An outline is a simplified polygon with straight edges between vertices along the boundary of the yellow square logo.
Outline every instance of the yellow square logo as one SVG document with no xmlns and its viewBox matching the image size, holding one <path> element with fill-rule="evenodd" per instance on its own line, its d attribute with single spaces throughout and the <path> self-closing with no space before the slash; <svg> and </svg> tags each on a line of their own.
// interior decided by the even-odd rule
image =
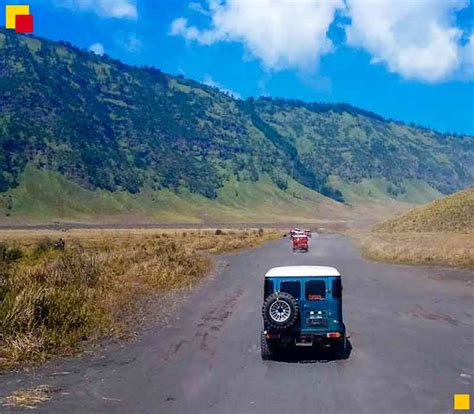
<svg viewBox="0 0 474 414">
<path fill-rule="evenodd" d="M 454 410 L 470 410 L 470 394 L 454 394 Z"/>
<path fill-rule="evenodd" d="M 30 13 L 30 9 L 28 5 L 7 5 L 6 8 L 6 28 L 9 29 L 15 29 L 16 27 L 16 16 L 19 15 L 29 15 Z"/>
</svg>

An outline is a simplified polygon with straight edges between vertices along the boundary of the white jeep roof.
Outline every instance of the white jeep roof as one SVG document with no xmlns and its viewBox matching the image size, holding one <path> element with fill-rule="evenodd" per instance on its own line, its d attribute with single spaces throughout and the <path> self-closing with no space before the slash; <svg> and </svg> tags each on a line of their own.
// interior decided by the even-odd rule
<svg viewBox="0 0 474 414">
<path fill-rule="evenodd" d="M 338 270 L 332 267 L 320 266 L 284 266 L 282 267 L 276 267 L 271 269 L 266 273 L 265 277 L 307 277 L 330 276 L 340 276 Z"/>
</svg>

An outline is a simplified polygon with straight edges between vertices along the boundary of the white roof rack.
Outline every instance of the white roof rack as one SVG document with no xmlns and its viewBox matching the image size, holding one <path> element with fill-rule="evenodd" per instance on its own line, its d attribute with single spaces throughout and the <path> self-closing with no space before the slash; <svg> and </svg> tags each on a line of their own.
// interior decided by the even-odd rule
<svg viewBox="0 0 474 414">
<path fill-rule="evenodd" d="M 284 266 L 282 267 L 276 267 L 271 269 L 266 273 L 265 277 L 307 277 L 330 276 L 340 276 L 338 270 L 332 267 L 320 266 Z"/>
</svg>

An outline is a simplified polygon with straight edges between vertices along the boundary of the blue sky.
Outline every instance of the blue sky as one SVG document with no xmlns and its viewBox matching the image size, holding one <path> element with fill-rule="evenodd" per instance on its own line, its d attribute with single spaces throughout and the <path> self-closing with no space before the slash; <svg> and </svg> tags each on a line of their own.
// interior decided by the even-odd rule
<svg viewBox="0 0 474 414">
<path fill-rule="evenodd" d="M 235 0 L 186 1 L 182 0 L 41 0 L 19 1 L 9 0 L 8 4 L 29 4 L 35 17 L 35 34 L 55 40 L 66 40 L 79 47 L 105 53 L 130 64 L 155 66 L 168 73 L 177 74 L 226 89 L 242 97 L 266 95 L 300 99 L 307 101 L 344 102 L 373 111 L 386 117 L 416 123 L 442 131 L 474 134 L 474 5 L 468 0 Z M 4 13 L 1 13 L 0 25 L 4 25 Z"/>
</svg>

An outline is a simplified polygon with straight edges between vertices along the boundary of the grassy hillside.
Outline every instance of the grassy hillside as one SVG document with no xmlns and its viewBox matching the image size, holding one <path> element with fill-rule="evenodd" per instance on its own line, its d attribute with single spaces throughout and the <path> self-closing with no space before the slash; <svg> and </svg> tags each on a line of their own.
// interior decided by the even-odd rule
<svg viewBox="0 0 474 414">
<path fill-rule="evenodd" d="M 399 263 L 433 265 L 454 266 L 474 269 L 474 187 L 465 190 L 413 209 L 405 214 L 381 223 L 369 231 L 353 233 L 365 256 L 371 259 Z"/>
<path fill-rule="evenodd" d="M 159 222 L 199 224 L 197 223 L 273 223 L 331 221 L 348 219 L 349 208 L 306 188 L 293 180 L 289 180 L 287 190 L 283 191 L 275 185 L 269 177 L 263 177 L 255 182 L 237 181 L 229 181 L 219 190 L 216 199 L 210 199 L 185 189 L 173 192 L 168 189 L 131 194 L 125 191 L 92 190 L 84 188 L 56 172 L 35 169 L 31 167 L 27 167 L 21 177 L 19 186 L 0 197 L 0 213 L 5 224 L 62 221 L 114 223 L 123 223 L 125 217 L 128 222 L 136 223 Z"/>
<path fill-rule="evenodd" d="M 446 232 L 469 233 L 474 232 L 474 187 L 465 190 L 435 201 L 427 205 L 418 207 L 399 217 L 387 221 L 376 226 L 374 231 L 383 232 Z"/>
<path fill-rule="evenodd" d="M 378 115 L 344 104 L 333 105 L 264 98 L 237 100 L 216 89 L 191 80 L 166 74 L 157 69 L 132 67 L 106 56 L 101 57 L 66 44 L 0 30 L 0 221 L 71 219 L 84 221 L 116 219 L 119 215 L 130 221 L 178 221 L 191 222 L 214 221 L 252 222 L 294 220 L 310 221 L 324 216 L 337 219 L 346 217 L 348 208 L 383 203 L 402 205 L 430 201 L 442 195 L 470 186 L 474 181 L 474 138 L 467 136 L 453 136 L 384 119 Z"/>
</svg>

